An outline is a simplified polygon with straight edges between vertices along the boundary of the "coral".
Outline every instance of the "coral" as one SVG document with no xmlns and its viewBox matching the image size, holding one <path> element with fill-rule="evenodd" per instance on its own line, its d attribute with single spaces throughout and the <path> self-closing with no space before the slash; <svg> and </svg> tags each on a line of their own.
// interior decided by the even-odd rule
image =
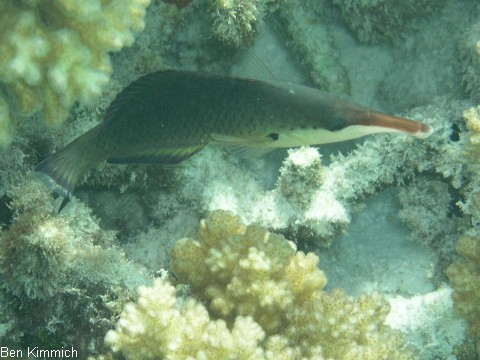
<svg viewBox="0 0 480 360">
<path fill-rule="evenodd" d="M 324 4 L 320 1 L 310 0 L 306 1 L 302 0 L 290 0 L 282 4 L 278 11 L 280 20 L 283 26 L 281 28 L 287 32 L 289 40 L 288 44 L 292 49 L 294 53 L 300 54 L 299 62 L 301 60 L 308 70 L 309 76 L 318 88 L 332 92 L 346 94 L 350 94 L 350 81 L 345 69 L 341 64 L 328 24 L 329 20 L 329 14 L 324 14 Z"/>
<path fill-rule="evenodd" d="M 411 240 L 424 245 L 428 245 L 430 250 L 435 252 L 437 259 L 430 263 L 429 277 L 435 282 L 445 283 L 445 270 L 455 257 L 455 246 L 458 236 L 458 232 L 468 227 L 469 220 L 463 216 L 455 205 L 457 193 L 444 179 L 435 180 L 427 176 L 418 176 L 397 189 L 401 207 L 397 217 L 407 225 L 411 231 L 408 236 Z"/>
<path fill-rule="evenodd" d="M 315 148 L 311 147 L 303 147 L 297 150 L 288 150 L 288 156 L 284 161 L 278 178 L 276 187 L 281 194 L 290 201 L 296 203 L 302 207 L 310 203 L 313 192 L 319 188 L 323 180 L 322 174 L 323 170 L 321 162 L 321 156 Z"/>
<path fill-rule="evenodd" d="M 387 41 L 393 41 L 415 28 L 417 22 L 430 14 L 443 1 L 432 2 L 428 0 L 422 0 L 418 1 L 410 0 L 404 0 L 400 1 L 392 0 L 332 0 L 331 2 L 337 6 L 341 16 L 346 24 L 354 33 L 359 40 L 363 42 L 373 43 Z"/>
<path fill-rule="evenodd" d="M 45 2 L 34 0 L 13 1 L 9 0 L 0 2 L 0 50 L 2 57 L 0 64 L 0 82 L 14 98 L 18 110 L 26 116 L 42 109 L 46 123 L 53 125 L 62 123 L 67 116 L 70 106 L 77 100 L 87 102 L 99 94 L 109 79 L 111 71 L 109 52 L 116 51 L 133 43 L 134 33 L 143 30 L 145 9 L 151 0 L 113 0 L 109 1 L 93 0 L 79 3 L 73 0 L 58 0 Z M 9 142 L 13 121 L 2 117 L 2 143 Z M 5 114 L 5 98 L 0 99 L 1 112 Z"/>
<path fill-rule="evenodd" d="M 230 358 L 245 359 L 260 359 L 263 354 L 257 344 L 265 337 L 264 330 L 249 317 L 238 317 L 230 331 L 223 320 L 211 320 L 206 308 L 195 300 L 190 300 L 179 304 L 175 294 L 175 288 L 163 280 L 157 279 L 152 288 L 140 287 L 138 291 L 139 298 L 136 304 L 131 303 L 127 305 L 121 315 L 121 319 L 118 323 L 115 331 L 109 331 L 106 336 L 105 341 L 115 351 L 120 351 L 129 359 L 149 360 L 147 359 L 165 358 L 177 360 L 192 358 L 203 359 L 226 359 Z"/>
<path fill-rule="evenodd" d="M 51 199 L 49 189 L 30 178 L 9 192 L 12 198 L 10 205 L 13 212 L 13 224 L 0 235 L 0 269 L 1 289 L 4 293 L 12 312 L 17 316 L 17 330 L 23 334 L 19 341 L 20 345 L 44 347 L 59 341 L 72 343 L 81 354 L 88 354 L 97 347 L 102 347 L 101 337 L 112 324 L 115 314 L 131 296 L 138 285 L 149 283 L 149 275 L 137 266 L 131 264 L 113 244 L 115 233 L 101 229 L 98 220 L 92 216 L 91 210 L 78 200 L 70 204 L 57 215 L 59 203 Z"/>
<path fill-rule="evenodd" d="M 463 116 L 465 120 L 467 128 L 469 131 L 469 135 L 468 140 L 473 150 L 477 149 L 480 144 L 480 106 L 475 107 L 477 108 L 473 107 L 468 109 L 463 112 Z"/>
<path fill-rule="evenodd" d="M 451 216 L 449 207 L 453 200 L 447 183 L 436 180 L 428 180 L 421 177 L 415 179 L 410 185 L 401 187 L 398 195 L 402 208 L 399 213 L 399 218 L 408 224 L 412 231 L 410 238 L 424 243 L 431 244 L 436 241 L 438 246 L 441 239 L 445 238 L 449 234 L 455 233 L 455 218 Z"/>
<path fill-rule="evenodd" d="M 277 0 L 212 0 L 210 3 L 210 12 L 213 23 L 213 32 L 216 37 L 223 42 L 231 46 L 238 47 L 245 45 L 250 45 L 254 42 L 255 35 L 265 15 L 268 3 L 273 3 Z"/>
<path fill-rule="evenodd" d="M 468 130 L 468 140 L 462 154 L 467 161 L 465 176 L 469 180 L 464 189 L 465 199 L 456 203 L 470 222 L 471 228 L 457 241 L 457 252 L 465 259 L 456 261 L 448 267 L 446 272 L 452 287 L 455 291 L 453 296 L 458 313 L 465 318 L 469 326 L 470 333 L 477 347 L 476 352 L 480 353 L 479 341 L 480 337 L 480 312 L 478 306 L 480 299 L 480 236 L 478 230 L 478 225 L 480 221 L 480 179 L 478 175 L 480 170 L 480 163 L 478 159 L 480 140 L 480 106 L 464 111 L 463 115 Z"/>
<path fill-rule="evenodd" d="M 364 295 L 355 300 L 339 290 L 328 292 L 321 291 L 326 283 L 325 275 L 317 267 L 318 257 L 312 253 L 295 252 L 295 247 L 282 236 L 271 233 L 257 225 L 245 226 L 236 215 L 224 211 L 215 211 L 200 223 L 199 240 L 187 238 L 180 240 L 175 247 L 172 254 L 171 270 L 177 282 L 190 285 L 193 294 L 204 301 L 211 318 L 220 318 L 233 334 L 239 321 L 248 321 L 254 329 L 259 326 L 261 330 L 253 331 L 257 341 L 264 339 L 260 346 L 258 359 L 272 359 L 277 357 L 269 355 L 273 349 L 282 349 L 286 359 L 321 359 L 325 358 L 350 359 L 412 358 L 408 351 L 402 352 L 401 338 L 382 324 L 390 308 L 380 295 Z M 107 340 L 115 350 L 121 350 L 130 359 L 137 358 L 128 356 L 141 346 L 150 349 L 164 337 L 152 339 L 153 335 L 165 331 L 177 321 L 179 311 L 188 319 L 184 308 L 195 308 L 197 303 L 189 301 L 169 316 L 158 308 L 173 307 L 173 299 L 162 305 L 157 302 L 143 299 L 144 294 L 150 294 L 151 290 L 142 289 L 138 303 L 127 307 L 122 315 L 115 331 L 108 334 Z M 174 356 L 177 346 L 165 347 L 165 342 L 146 358 Z M 196 327 L 201 334 L 192 333 L 190 338 L 210 338 L 207 325 L 206 330 Z M 182 343 L 184 329 L 175 340 L 168 340 L 177 344 Z M 221 358 L 223 349 L 219 346 L 216 354 Z M 203 315 L 201 323 L 206 323 L 210 317 Z M 192 349 L 190 355 L 195 356 L 196 350 Z M 155 320 L 145 320 L 146 315 Z M 254 341 L 248 341 L 255 346 Z M 250 338 L 248 332 L 245 337 Z"/>
<path fill-rule="evenodd" d="M 5 267 L 2 271 L 10 292 L 16 296 L 34 299 L 50 297 L 60 290 L 63 284 L 58 277 L 67 266 L 73 256 L 71 240 L 72 235 L 66 222 L 60 218 L 51 218 L 40 215 L 32 214 L 20 218 L 2 238 L 2 250 L 1 255 Z"/>
<path fill-rule="evenodd" d="M 222 209 L 232 211 L 240 216 L 247 223 L 257 222 L 274 230 L 287 233 L 295 240 L 301 237 L 323 245 L 328 245 L 334 237 L 343 231 L 349 222 L 348 210 L 329 189 L 324 189 L 324 183 L 321 179 L 326 168 L 320 166 L 320 155 L 315 148 L 291 151 L 283 167 L 282 179 L 278 181 L 277 188 L 266 192 L 256 176 L 252 176 L 252 171 L 247 171 L 236 157 L 225 157 L 218 148 L 205 148 L 200 155 L 189 160 L 190 166 L 181 169 L 179 173 L 181 180 L 177 189 L 182 206 L 191 212 L 193 203 L 200 207 L 194 211 Z M 296 182 L 294 193 L 281 184 Z M 295 178 L 299 171 L 308 175 L 301 181 Z M 166 202 L 162 201 L 157 205 L 164 208 Z M 315 175 L 316 171 L 321 171 L 322 175 Z M 304 186 L 303 195 L 299 190 Z M 311 194 L 308 199 L 304 194 Z M 299 165 L 291 166 L 294 162 Z"/>
<path fill-rule="evenodd" d="M 468 141 L 465 145 L 464 149 L 462 149 L 463 161 L 467 161 L 466 166 L 467 170 L 465 176 L 469 181 L 463 190 L 465 194 L 465 200 L 457 202 L 457 204 L 464 214 L 469 216 L 471 224 L 475 227 L 480 221 L 480 178 L 478 174 L 480 170 L 480 164 L 478 155 L 480 150 L 480 106 L 470 108 L 463 112 L 463 117 L 465 121 L 468 131 L 467 135 Z"/>
<path fill-rule="evenodd" d="M 323 167 L 321 163 L 321 157 L 317 149 L 312 147 L 302 147 L 304 148 L 290 150 L 287 157 L 283 162 L 274 193 L 278 200 L 288 202 L 288 211 L 283 212 L 289 216 L 289 227 L 287 231 L 296 240 L 300 238 L 306 239 L 316 237 L 318 245 L 328 246 L 334 237 L 343 232 L 350 221 L 348 210 L 333 194 L 331 190 L 325 188 L 325 180 L 327 180 L 327 167 Z"/>
<path fill-rule="evenodd" d="M 398 295 L 389 299 L 391 310 L 386 319 L 386 324 L 393 328 L 401 331 L 404 335 L 407 342 L 411 345 L 415 346 L 415 353 L 419 360 L 444 359 L 473 359 L 474 357 L 467 358 L 455 357 L 456 347 L 462 344 L 465 339 L 465 322 L 456 315 L 454 308 L 454 303 L 452 297 L 453 289 L 443 286 L 437 290 L 421 295 L 416 295 L 412 297 L 408 298 Z"/>
<path fill-rule="evenodd" d="M 470 232 L 459 238 L 457 245 L 457 251 L 465 258 L 462 260 L 458 260 L 448 267 L 447 272 L 451 285 L 455 291 L 453 297 L 458 313 L 466 319 L 471 333 L 474 339 L 480 340 L 480 310 L 478 306 L 480 299 L 480 235 Z"/>
<path fill-rule="evenodd" d="M 352 300 L 338 290 L 320 300 L 324 309 L 341 315 L 323 319 L 331 324 L 315 328 L 316 319 L 305 324 L 305 329 L 289 328 L 284 335 L 266 336 L 265 331 L 251 317 L 237 316 L 232 326 L 228 327 L 225 321 L 221 319 L 213 320 L 204 305 L 193 299 L 185 300 L 175 296 L 175 288 L 163 279 L 157 279 L 152 287 L 140 287 L 138 291 L 139 297 L 136 303 L 128 303 L 122 313 L 115 330 L 110 330 L 105 337 L 106 342 L 114 352 L 121 352 L 128 360 L 166 358 L 174 360 L 189 359 L 254 359 L 258 360 L 295 359 L 362 359 L 366 360 L 397 359 L 414 359 L 407 351 L 401 352 L 390 347 L 401 347 L 401 340 L 392 333 L 388 336 L 378 335 L 377 317 L 383 318 L 386 307 L 379 296 L 362 297 L 352 305 Z M 359 344 L 352 345 L 351 322 L 358 322 L 354 327 L 363 332 L 355 337 Z M 316 344 L 318 337 L 324 337 L 324 348 Z M 300 320 L 307 321 L 306 314 Z M 311 341 L 314 347 L 309 349 Z M 332 328 L 337 330 L 330 334 Z M 298 315 L 300 311 L 292 311 Z M 102 355 L 98 360 L 106 358 Z"/>
<path fill-rule="evenodd" d="M 317 258 L 312 254 L 306 256 L 301 252 L 295 255 L 295 248 L 280 235 L 272 234 L 257 225 L 252 225 L 246 228 L 236 216 L 219 211 L 213 212 L 210 217 L 202 221 L 199 233 L 199 241 L 187 238 L 179 241 L 173 250 L 172 257 L 171 270 L 182 283 L 191 284 L 194 292 L 203 292 L 210 303 L 209 308 L 219 315 L 233 320 L 237 315 L 252 316 L 268 333 L 277 332 L 282 322 L 281 315 L 288 307 L 295 306 L 295 300 L 311 297 L 313 292 L 322 289 L 326 282 L 325 276 L 316 269 Z M 214 276 L 218 281 L 211 281 Z"/>
</svg>

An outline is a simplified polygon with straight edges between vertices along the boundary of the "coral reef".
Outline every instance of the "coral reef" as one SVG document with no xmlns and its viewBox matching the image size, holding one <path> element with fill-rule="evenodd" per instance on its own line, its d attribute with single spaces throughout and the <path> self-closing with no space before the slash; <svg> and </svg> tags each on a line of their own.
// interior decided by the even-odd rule
<svg viewBox="0 0 480 360">
<path fill-rule="evenodd" d="M 328 246 L 335 237 L 344 231 L 350 221 L 349 210 L 330 190 L 325 188 L 328 177 L 328 168 L 321 165 L 321 157 L 317 149 L 312 147 L 290 150 L 282 165 L 275 189 L 272 193 L 276 196 L 278 202 L 286 203 L 282 212 L 288 216 L 288 228 L 287 233 L 292 235 L 295 239 L 302 237 L 306 240 L 311 237 L 321 238 L 317 245 Z M 312 236 L 307 236 L 308 232 Z M 302 234 L 296 236 L 292 234 Z"/>
<path fill-rule="evenodd" d="M 348 209 L 335 196 L 330 190 L 325 188 L 325 182 L 317 183 L 323 176 L 314 175 L 318 171 L 326 171 L 326 169 L 320 170 L 320 155 L 314 148 L 291 151 L 286 161 L 276 189 L 265 191 L 261 183 L 233 156 L 226 158 L 219 149 L 211 147 L 203 150 L 201 155 L 188 160 L 191 166 L 180 169 L 178 196 L 191 209 L 193 204 L 199 207 L 198 211 L 205 209 L 211 211 L 217 209 L 229 210 L 239 215 L 247 223 L 259 222 L 264 226 L 287 233 L 296 241 L 297 237 L 315 241 L 319 245 L 327 246 L 349 223 Z M 292 192 L 281 184 L 294 183 L 299 172 L 310 175 L 298 180 L 296 188 L 304 187 L 304 191 Z M 308 154 L 309 161 L 298 159 Z M 310 199 L 305 197 L 304 193 L 311 193 Z M 158 206 L 166 206 L 163 201 Z"/>
<path fill-rule="evenodd" d="M 398 1 L 394 0 L 332 0 L 331 2 L 336 5 L 347 27 L 351 29 L 352 31 L 360 41 L 371 43 L 396 40 L 400 37 L 405 37 L 407 31 L 411 31 L 420 20 L 432 13 L 435 8 L 440 5 L 443 1 L 439 1 L 433 2 L 426 0 L 415 1 L 409 0 Z"/>
<path fill-rule="evenodd" d="M 473 334 L 477 330 L 478 261 L 468 256 L 479 237 L 475 229 L 480 221 L 480 191 L 478 157 L 480 107 L 465 112 L 468 134 L 460 113 L 473 105 L 461 101 L 458 56 L 463 55 L 464 85 L 472 96 L 478 96 L 478 24 L 463 32 L 478 19 L 478 5 L 471 1 L 445 2 L 378 1 L 252 0 L 195 0 L 179 11 L 175 5 L 155 0 L 144 15 L 148 0 L 91 0 L 81 3 L 70 0 L 5 0 L 0 3 L 0 144 L 8 144 L 16 131 L 11 145 L 0 152 L 0 343 L 10 348 L 75 346 L 82 359 L 115 349 L 97 359 L 199 358 L 310 359 L 392 359 L 412 358 L 402 345 L 402 337 L 422 360 L 453 358 L 453 348 L 463 340 L 465 324 L 452 312 L 451 289 L 433 287 L 445 281 L 445 267 L 455 261 L 448 271 L 458 312 L 469 317 Z M 355 100 L 431 124 L 436 131 L 426 142 L 400 135 L 373 135 L 354 144 L 298 149 L 273 153 L 261 159 L 240 159 L 219 148 L 209 147 L 177 168 L 102 164 L 84 178 L 75 201 L 57 213 L 59 205 L 44 188 L 25 176 L 39 161 L 98 123 L 116 93 L 140 74 L 169 67 L 226 74 L 240 56 L 239 48 L 255 42 L 264 21 L 279 42 L 264 41 L 266 63 L 275 62 L 283 80 L 302 82 L 309 77 L 319 89 L 352 94 Z M 329 282 L 327 288 L 316 255 L 295 251 L 295 246 L 273 231 L 295 241 L 298 248 L 319 251 Z M 174 248 L 169 280 L 162 276 L 151 288 L 152 274 L 167 268 Z M 341 15 L 361 41 L 395 43 L 373 45 L 356 42 L 342 24 Z M 401 216 L 409 226 L 415 243 L 407 241 L 408 228 L 398 221 L 397 190 L 400 194 Z M 213 209 L 225 209 L 237 214 L 215 213 L 204 220 L 197 238 L 198 220 Z M 70 118 L 62 128 L 46 128 L 42 116 L 50 124 L 60 123 L 69 111 Z M 397 296 L 388 302 L 378 294 L 367 295 L 372 289 Z M 115 53 L 116 48 L 129 45 L 145 21 L 146 29 L 137 35 L 132 46 Z M 458 248 L 464 260 L 453 252 L 454 241 L 465 232 Z M 302 74 L 294 80 L 286 63 Z M 41 110 L 24 122 L 21 115 Z M 70 105 L 77 100 L 84 102 L 95 98 L 95 103 Z M 409 16 L 408 3 L 418 16 Z M 445 4 L 441 12 L 433 12 L 438 5 Z M 370 200 L 383 205 L 372 209 Z M 349 238 L 338 236 L 348 230 Z"/>
<path fill-rule="evenodd" d="M 177 305 L 177 300 L 175 296 L 175 288 L 163 280 L 157 279 L 152 288 L 140 287 L 139 292 L 139 298 L 136 304 L 128 304 L 125 308 L 115 331 L 108 332 L 105 340 L 115 352 L 120 350 L 127 359 L 143 359 L 168 358 L 174 360 L 186 359 L 192 357 L 204 359 L 225 359 L 229 358 L 248 359 L 260 359 L 263 355 L 257 344 L 266 336 L 261 328 L 249 317 L 238 317 L 230 331 L 223 320 L 212 320 L 204 306 L 194 300 L 190 300 Z"/>
<path fill-rule="evenodd" d="M 392 328 L 402 332 L 407 343 L 415 346 L 415 354 L 418 360 L 445 359 L 473 359 L 474 357 L 467 358 L 454 357 L 457 347 L 461 346 L 465 339 L 465 322 L 456 315 L 452 295 L 453 289 L 443 286 L 437 290 L 423 295 L 417 295 L 410 298 L 406 298 L 398 295 L 388 299 L 391 306 L 391 310 L 386 319 L 385 323 Z"/>
<path fill-rule="evenodd" d="M 89 208 L 77 201 L 67 206 L 60 214 L 56 214 L 59 204 L 50 198 L 50 190 L 30 178 L 12 190 L 10 206 L 13 212 L 13 223 L 2 235 L 0 240 L 1 290 L 11 314 L 15 314 L 16 330 L 22 334 L 16 345 L 20 348 L 34 345 L 42 347 L 65 341 L 70 342 L 83 355 L 102 349 L 101 337 L 112 324 L 115 314 L 132 295 L 139 285 L 149 283 L 150 276 L 143 270 L 129 262 L 120 250 L 113 245 L 114 232 L 102 230 L 97 219 L 93 217 Z"/>
<path fill-rule="evenodd" d="M 436 240 L 438 247 L 438 242 L 448 236 L 455 233 L 456 225 L 456 217 L 451 214 L 450 205 L 453 201 L 452 195 L 449 190 L 449 186 L 445 182 L 437 180 L 430 180 L 422 177 L 413 180 L 411 184 L 400 188 L 398 195 L 402 208 L 399 214 L 399 218 L 407 223 L 412 230 L 409 238 L 431 244 Z M 439 223 L 439 219 L 443 219 L 443 221 Z"/>
<path fill-rule="evenodd" d="M 480 237 L 478 226 L 480 219 L 479 201 L 480 197 L 480 179 L 478 175 L 480 170 L 480 162 L 478 157 L 480 142 L 480 106 L 470 108 L 462 113 L 468 130 L 468 140 L 462 153 L 467 161 L 465 171 L 468 181 L 463 190 L 465 198 L 457 204 L 470 222 L 471 227 L 458 239 L 456 250 L 464 258 L 454 262 L 447 268 L 446 273 L 454 290 L 453 297 L 456 309 L 460 315 L 466 319 L 469 327 L 469 332 L 475 346 L 476 355 L 480 353 L 479 341 L 480 337 L 480 314 L 478 306 L 480 299 Z"/>
<path fill-rule="evenodd" d="M 462 260 L 458 260 L 448 267 L 447 272 L 451 285 L 455 291 L 453 295 L 455 306 L 459 314 L 465 318 L 468 324 L 471 335 L 477 344 L 477 353 L 480 353 L 480 347 L 479 343 L 480 337 L 480 310 L 478 306 L 480 299 L 480 238 L 477 234 L 467 233 L 458 240 L 457 251 L 465 258 Z"/>
<path fill-rule="evenodd" d="M 309 204 L 313 194 L 321 185 L 323 181 L 323 168 L 321 162 L 321 157 L 317 149 L 310 147 L 304 147 L 297 149 L 292 149 L 288 151 L 288 156 L 284 161 L 278 178 L 276 187 L 283 196 L 290 201 L 298 204 L 301 208 Z"/>
<path fill-rule="evenodd" d="M 173 252 L 171 270 L 177 282 L 189 284 L 196 298 L 205 300 L 206 305 L 199 304 L 197 300 L 174 298 L 175 288 L 162 280 L 157 280 L 153 288 L 140 287 L 139 300 L 126 306 L 115 329 L 107 334 L 106 341 L 114 351 L 120 351 L 129 359 L 149 359 L 160 358 L 183 359 L 189 356 L 204 358 L 225 358 L 225 354 L 241 359 L 414 359 L 402 345 L 401 337 L 383 324 L 390 307 L 379 294 L 365 295 L 355 300 L 339 290 L 328 292 L 321 291 L 327 282 L 324 273 L 317 268 L 318 256 L 296 252 L 295 247 L 281 236 L 273 234 L 257 225 L 245 226 L 236 215 L 222 211 L 216 211 L 200 223 L 199 241 L 187 238 L 179 241 Z"/>
<path fill-rule="evenodd" d="M 211 309 L 220 316 L 234 318 L 238 315 L 251 316 L 269 333 L 277 332 L 282 323 L 281 315 L 289 307 L 295 307 L 313 296 L 314 292 L 323 288 L 326 283 L 326 277 L 316 269 L 318 258 L 312 254 L 306 255 L 300 252 L 295 255 L 295 248 L 280 235 L 272 234 L 257 225 L 245 227 L 241 222 L 240 218 L 227 212 L 217 211 L 201 222 L 198 241 L 188 238 L 178 241 L 172 253 L 171 270 L 179 282 L 191 285 L 194 293 L 204 293 Z"/>
<path fill-rule="evenodd" d="M 465 165 L 466 168 L 465 175 L 469 180 L 463 190 L 465 197 L 463 200 L 458 202 L 457 204 L 464 214 L 469 216 L 471 225 L 475 226 L 480 223 L 480 178 L 478 175 L 480 171 L 480 162 L 478 159 L 478 155 L 480 147 L 480 106 L 467 109 L 462 113 L 468 130 L 467 143 L 462 151 L 464 157 L 463 161 L 467 161 Z"/>
<path fill-rule="evenodd" d="M 210 13 L 213 23 L 213 33 L 218 39 L 230 46 L 238 47 L 252 44 L 255 38 L 255 35 L 266 13 L 268 7 L 278 0 L 212 0 L 210 3 Z"/>
<path fill-rule="evenodd" d="M 68 0 L 58 0 L 46 2 L 31 0 L 18 1 L 8 0 L 0 3 L 0 51 L 3 55 L 0 64 L 0 82 L 14 99 L 15 105 L 22 114 L 30 115 L 39 110 L 43 110 L 44 118 L 48 124 L 55 125 L 64 121 L 72 104 L 78 100 L 86 102 L 99 95 L 108 81 L 111 71 L 109 52 L 116 51 L 133 43 L 134 33 L 143 30 L 145 10 L 151 0 L 120 0 L 108 1 L 92 0 L 87 3 Z M 5 144 L 10 141 L 14 121 L 12 117 L 2 117 L 0 143 Z M 5 115 L 9 111 L 4 96 L 0 101 L 0 112 Z"/>
<path fill-rule="evenodd" d="M 445 270 L 455 257 L 455 246 L 459 230 L 468 228 L 468 220 L 460 212 L 455 203 L 458 199 L 458 192 L 454 189 L 443 179 L 432 179 L 427 176 L 418 176 L 397 189 L 401 207 L 398 213 L 399 219 L 406 223 L 410 230 L 409 239 L 423 245 L 428 245 L 428 249 L 433 250 L 438 259 L 431 263 L 430 277 L 439 286 L 446 281 Z"/>
</svg>

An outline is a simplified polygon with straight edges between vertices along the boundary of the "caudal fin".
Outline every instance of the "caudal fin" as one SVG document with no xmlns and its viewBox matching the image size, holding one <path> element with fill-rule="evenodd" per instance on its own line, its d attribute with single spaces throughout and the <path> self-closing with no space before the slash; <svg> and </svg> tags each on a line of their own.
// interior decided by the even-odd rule
<svg viewBox="0 0 480 360">
<path fill-rule="evenodd" d="M 66 147 L 39 163 L 35 169 L 36 173 L 36 177 L 47 183 L 50 188 L 61 196 L 71 198 L 74 190 L 81 176 L 92 167 L 102 160 L 102 154 L 98 154 L 96 150 L 98 148 L 95 143 L 100 127 L 96 126 L 70 143 Z"/>
</svg>

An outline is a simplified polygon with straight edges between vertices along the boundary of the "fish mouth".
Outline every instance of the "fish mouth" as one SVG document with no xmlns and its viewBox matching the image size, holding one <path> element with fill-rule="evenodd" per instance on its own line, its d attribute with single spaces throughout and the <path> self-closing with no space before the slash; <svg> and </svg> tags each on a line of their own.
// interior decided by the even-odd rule
<svg viewBox="0 0 480 360">
<path fill-rule="evenodd" d="M 424 139 L 430 136 L 434 130 L 431 126 L 425 123 L 391 115 L 375 111 L 369 111 L 357 117 L 358 121 L 354 121 L 354 125 L 372 126 L 374 127 L 385 128 L 385 131 L 406 133 L 416 137 Z"/>
</svg>

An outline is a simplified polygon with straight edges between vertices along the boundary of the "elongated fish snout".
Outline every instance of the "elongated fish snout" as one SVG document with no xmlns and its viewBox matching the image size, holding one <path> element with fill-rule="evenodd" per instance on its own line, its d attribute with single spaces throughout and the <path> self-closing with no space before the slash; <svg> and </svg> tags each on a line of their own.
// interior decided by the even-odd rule
<svg viewBox="0 0 480 360">
<path fill-rule="evenodd" d="M 425 123 L 391 115 L 376 111 L 368 111 L 363 114 L 356 117 L 355 125 L 365 125 L 371 127 L 378 127 L 383 128 L 385 132 L 399 132 L 408 134 L 418 138 L 425 139 L 433 133 L 434 129 L 429 125 Z"/>
</svg>

